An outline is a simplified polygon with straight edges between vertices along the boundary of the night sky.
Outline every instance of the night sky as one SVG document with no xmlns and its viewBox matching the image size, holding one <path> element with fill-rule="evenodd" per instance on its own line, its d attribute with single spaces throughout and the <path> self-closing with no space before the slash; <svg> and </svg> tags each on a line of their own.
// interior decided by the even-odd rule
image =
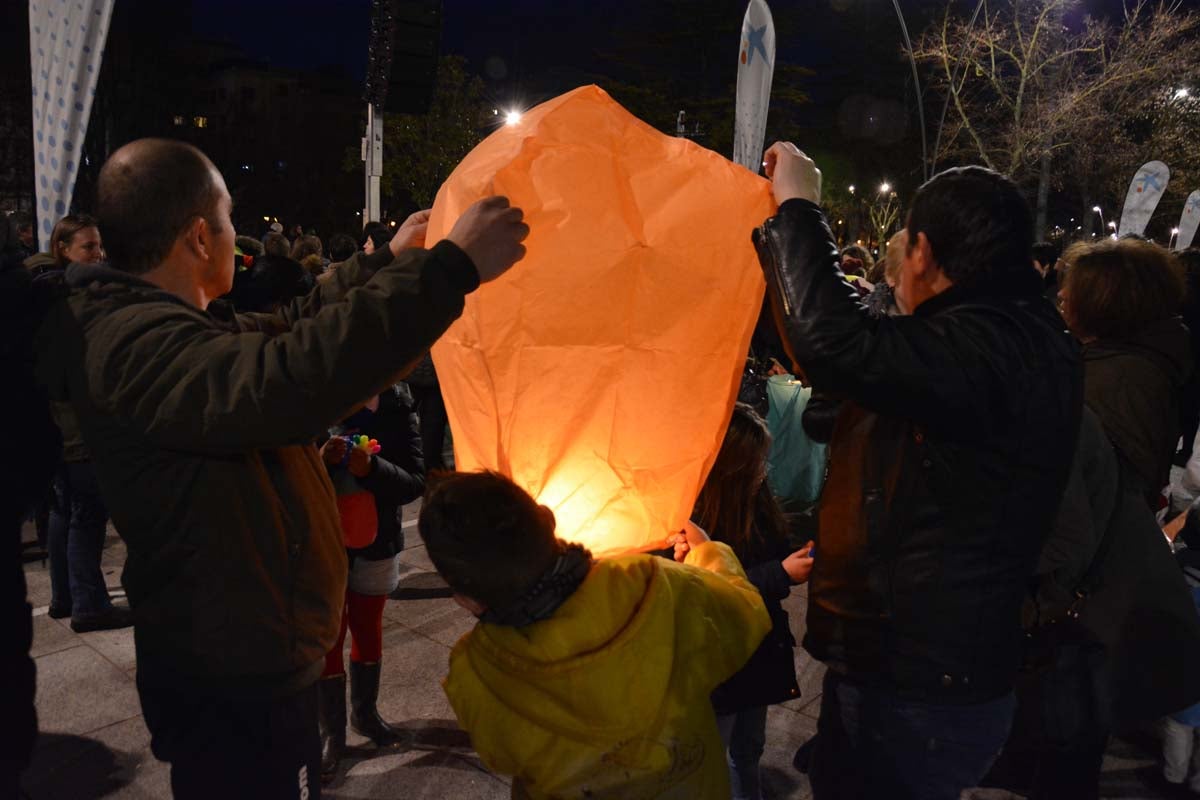
<svg viewBox="0 0 1200 800">
<path fill-rule="evenodd" d="M 665 20 L 653 14 L 653 4 L 631 0 L 596 0 L 592 2 L 553 0 L 443 0 L 442 53 L 466 55 L 474 71 L 486 79 L 489 87 L 501 92 L 524 83 L 537 82 L 544 72 L 565 69 L 583 72 L 604 72 L 604 54 L 618 49 L 632 30 L 663 26 Z M 254 0 L 193 0 L 193 33 L 199 37 L 232 41 L 277 66 L 297 69 L 335 63 L 358 80 L 365 72 L 370 0 Z M 817 0 L 801 41 L 779 41 L 780 58 L 793 63 L 839 65 L 838 52 L 852 54 L 862 42 L 880 36 L 893 37 L 899 47 L 899 32 L 891 6 L 879 0 Z M 729 72 L 733 75 L 744 1 L 729 1 Z M 930 3 L 904 0 L 917 13 Z"/>
<path fill-rule="evenodd" d="M 605 71 L 604 55 L 619 48 L 632 31 L 671 23 L 654 14 L 655 0 L 443 0 L 442 53 L 466 55 L 474 71 L 485 78 L 490 90 L 499 94 L 518 92 L 521 86 L 539 82 L 545 73 L 558 70 L 592 73 Z M 199 37 L 229 40 L 281 67 L 302 68 L 335 64 L 360 81 L 365 72 L 370 0 L 193 0 L 193 32 Z M 779 60 L 816 69 L 808 89 L 817 105 L 840 103 L 837 93 L 856 81 L 869 88 L 896 65 L 891 58 L 879 58 L 882 53 L 900 54 L 901 34 L 892 5 L 885 0 L 794 0 L 772 4 L 777 15 L 802 6 L 804 22 L 791 38 L 778 41 Z M 942 0 L 901 0 L 914 39 L 929 18 L 942 12 Z M 729 0 L 729 72 L 733 74 L 744 0 Z M 1122 0 L 1087 0 L 1083 7 L 1092 14 L 1118 14 Z M 957 0 L 967 10 L 974 4 L 968 0 Z M 1186 6 L 1200 6 L 1200 0 L 1185 0 Z"/>
</svg>

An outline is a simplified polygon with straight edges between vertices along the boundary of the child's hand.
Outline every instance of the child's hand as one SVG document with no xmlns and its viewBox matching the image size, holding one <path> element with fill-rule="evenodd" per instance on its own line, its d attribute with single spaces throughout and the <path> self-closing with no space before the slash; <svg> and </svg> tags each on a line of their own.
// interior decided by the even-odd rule
<svg viewBox="0 0 1200 800">
<path fill-rule="evenodd" d="M 348 466 L 350 473 L 356 477 L 366 477 L 371 471 L 372 467 L 371 454 L 359 447 L 355 447 L 350 450 Z"/>
<path fill-rule="evenodd" d="M 793 584 L 805 583 L 809 578 L 814 561 L 812 554 L 814 543 L 810 540 L 803 548 L 792 553 L 781 562 L 783 568 L 791 580 Z"/>
<path fill-rule="evenodd" d="M 689 520 L 685 525 L 684 530 L 670 537 L 667 541 L 675 546 L 674 556 L 675 560 L 682 563 L 692 548 L 704 542 L 711 541 L 706 532 Z"/>
<path fill-rule="evenodd" d="M 345 439 L 339 436 L 334 436 L 327 440 L 320 450 L 320 454 L 325 463 L 334 466 L 341 464 L 346 454 L 346 449 L 348 445 Z"/>
</svg>

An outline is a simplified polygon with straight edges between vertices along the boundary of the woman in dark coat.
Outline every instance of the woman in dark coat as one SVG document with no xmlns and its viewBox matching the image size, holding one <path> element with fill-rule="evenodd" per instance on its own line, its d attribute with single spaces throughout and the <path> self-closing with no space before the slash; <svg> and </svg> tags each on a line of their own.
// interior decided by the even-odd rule
<svg viewBox="0 0 1200 800">
<path fill-rule="evenodd" d="M 1083 345 L 1085 364 L 1085 403 L 1098 417 L 1115 450 L 1132 468 L 1153 511 L 1160 509 L 1162 489 L 1169 483 L 1169 473 L 1180 432 L 1180 406 L 1183 390 L 1193 371 L 1193 356 L 1189 333 L 1178 313 L 1186 293 L 1182 268 L 1171 253 L 1148 241 L 1126 239 L 1074 245 L 1066 254 L 1067 269 L 1060 295 L 1064 320 Z"/>
<path fill-rule="evenodd" d="M 765 421 L 749 406 L 738 402 L 718 456 L 697 500 L 692 519 L 716 541 L 728 543 L 740 560 L 751 583 L 760 591 L 774 625 L 745 666 L 713 692 L 712 699 L 722 737 L 727 747 L 734 800 L 758 800 L 762 797 L 759 764 L 765 744 L 766 712 L 769 705 L 799 697 L 793 651 L 795 645 L 781 601 L 788 596 L 791 586 L 806 581 L 812 567 L 812 541 L 796 552 L 788 544 L 782 512 L 766 481 L 767 457 L 771 440 Z"/>
</svg>

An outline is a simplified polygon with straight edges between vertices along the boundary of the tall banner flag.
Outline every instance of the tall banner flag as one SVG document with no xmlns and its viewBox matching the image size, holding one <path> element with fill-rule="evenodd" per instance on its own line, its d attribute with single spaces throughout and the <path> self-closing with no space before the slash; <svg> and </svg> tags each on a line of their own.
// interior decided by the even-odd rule
<svg viewBox="0 0 1200 800">
<path fill-rule="evenodd" d="M 1180 251 L 1190 248 L 1200 222 L 1200 190 L 1196 190 L 1189 195 L 1185 203 L 1178 227 L 1179 232 L 1176 238 L 1175 250 Z"/>
<path fill-rule="evenodd" d="M 1167 165 L 1160 161 L 1151 161 L 1139 168 L 1128 190 L 1118 229 L 1118 236 L 1129 234 L 1142 235 L 1169 182 L 1170 171 Z"/>
<path fill-rule="evenodd" d="M 771 12 L 765 0 L 750 0 L 743 21 L 737 79 L 733 161 L 756 173 L 759 172 L 763 154 L 765 131 L 775 59 L 775 32 Z"/>
<path fill-rule="evenodd" d="M 29 0 L 29 10 L 35 186 L 38 222 L 37 230 L 42 251 L 49 251 L 52 226 L 69 211 L 109 25 L 115 0 Z"/>
</svg>

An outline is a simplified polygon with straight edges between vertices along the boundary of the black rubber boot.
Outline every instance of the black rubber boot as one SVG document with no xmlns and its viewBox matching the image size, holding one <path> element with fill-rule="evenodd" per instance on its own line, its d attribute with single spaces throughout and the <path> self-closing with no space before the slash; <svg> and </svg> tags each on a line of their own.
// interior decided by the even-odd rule
<svg viewBox="0 0 1200 800">
<path fill-rule="evenodd" d="M 344 674 L 320 679 L 318 684 L 320 733 L 321 739 L 321 780 L 328 781 L 336 774 L 338 763 L 346 747 L 346 676 Z"/>
<path fill-rule="evenodd" d="M 369 738 L 378 746 L 395 745 L 403 739 L 402 734 L 384 721 L 378 712 L 377 705 L 381 671 L 381 663 L 360 663 L 351 661 L 350 666 L 351 706 L 350 724 L 354 731 Z"/>
</svg>

